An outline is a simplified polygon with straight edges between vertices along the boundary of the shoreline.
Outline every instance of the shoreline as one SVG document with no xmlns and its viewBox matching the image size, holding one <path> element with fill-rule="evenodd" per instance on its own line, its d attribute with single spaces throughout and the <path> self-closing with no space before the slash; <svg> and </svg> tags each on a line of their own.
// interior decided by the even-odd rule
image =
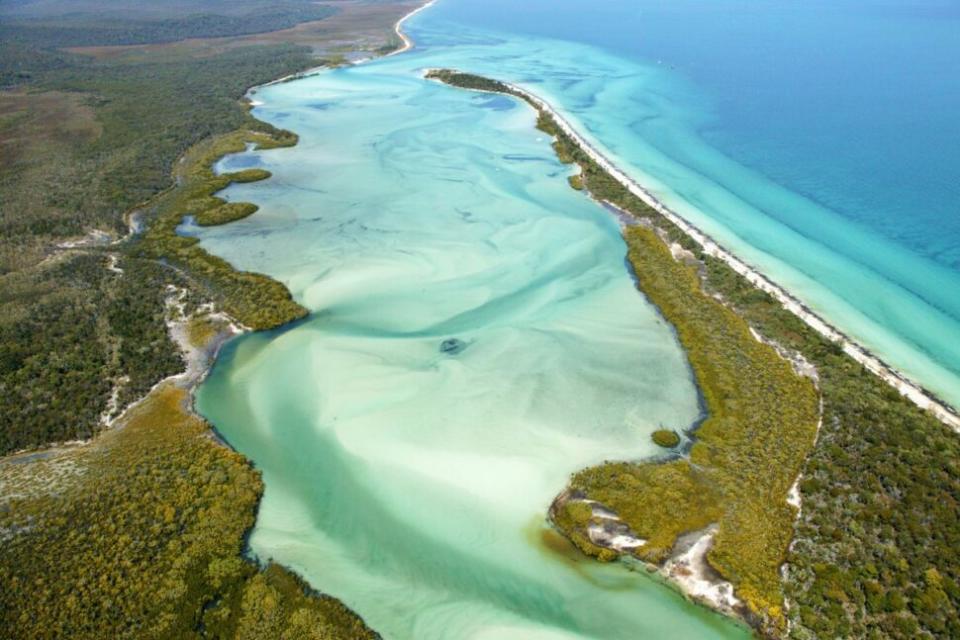
<svg viewBox="0 0 960 640">
<path fill-rule="evenodd" d="M 519 87 L 508 85 L 551 115 L 571 140 L 615 179 L 703 247 L 705 253 L 719 259 L 746 278 L 752 285 L 774 296 L 780 304 L 820 334 L 841 344 L 845 352 L 920 407 L 927 410 L 954 429 L 960 431 L 960 416 L 947 405 L 847 337 L 759 271 L 743 262 L 667 207 L 641 186 L 619 170 L 575 131 L 572 126 L 547 103 Z M 719 610 L 714 601 L 727 595 L 723 586 L 711 581 L 705 570 L 705 555 L 712 541 L 712 531 L 701 531 L 699 537 L 692 538 L 689 549 L 669 563 L 670 571 L 662 574 L 684 594 L 710 609 Z M 195 399 L 194 392 L 209 372 L 217 358 L 217 351 L 228 340 L 253 330 L 236 324 L 226 313 L 210 308 L 229 324 L 228 335 L 220 334 L 213 340 L 221 340 L 203 364 L 191 362 L 184 348 L 187 370 L 161 381 L 143 397 L 128 406 L 105 428 L 109 429 L 125 414 L 141 403 L 159 387 L 168 382 L 183 383 L 189 396 L 184 411 L 199 416 L 193 405 Z M 260 88 L 313 75 L 330 67 L 316 67 L 253 87 L 244 93 L 252 107 L 263 103 L 248 99 Z M 396 22 L 395 29 L 404 42 L 403 48 L 378 57 L 387 57 L 410 50 L 416 45 L 401 32 L 401 25 L 406 19 L 434 4 L 437 0 L 431 0 Z M 884 375 L 886 374 L 918 394 L 922 399 L 942 409 L 946 418 L 929 406 L 925 406 Z M 879 370 L 875 370 L 848 350 L 847 342 L 867 359 L 876 361 Z M 231 445 L 222 439 L 214 426 L 209 424 L 212 435 L 220 445 L 235 451 Z M 836 335 L 836 340 L 802 315 L 806 313 Z M 168 322 L 170 335 L 182 334 L 184 326 L 173 326 Z M 784 299 L 762 286 L 760 282 L 783 293 Z M 787 305 L 791 300 L 800 311 Z M 739 270 L 736 264 L 741 264 L 746 273 Z M 88 444 L 94 437 L 78 444 Z M 175 342 L 183 347 L 183 343 L 175 338 Z M 760 280 L 756 282 L 748 273 Z"/>
<path fill-rule="evenodd" d="M 497 81 L 552 117 L 560 128 L 577 147 L 621 185 L 655 211 L 677 227 L 700 246 L 705 254 L 720 260 L 758 289 L 774 297 L 782 307 L 797 317 L 820 335 L 840 346 L 846 354 L 889 385 L 920 408 L 927 411 L 956 432 L 960 434 L 960 413 L 947 403 L 885 362 L 816 313 L 800 300 L 757 269 L 746 263 L 655 197 L 636 181 L 623 172 L 574 129 L 572 125 L 548 103 L 534 94 L 514 84 Z M 483 89 L 470 89 L 474 91 L 498 94 L 502 92 Z M 433 72 L 439 69 L 424 69 L 423 76 Z"/>
<path fill-rule="evenodd" d="M 408 51 L 415 46 L 414 41 L 403 32 L 402 27 L 404 23 L 415 15 L 435 4 L 438 0 L 429 0 L 429 1 L 402 17 L 394 26 L 395 33 L 399 37 L 403 44 L 400 48 L 393 51 L 382 57 L 388 57 Z"/>
</svg>

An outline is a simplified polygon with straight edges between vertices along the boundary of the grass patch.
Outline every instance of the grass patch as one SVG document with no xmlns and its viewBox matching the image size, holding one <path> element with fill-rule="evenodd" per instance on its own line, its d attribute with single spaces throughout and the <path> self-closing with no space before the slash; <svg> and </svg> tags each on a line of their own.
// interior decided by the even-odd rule
<svg viewBox="0 0 960 640">
<path fill-rule="evenodd" d="M 191 345 L 200 348 L 207 346 L 211 340 L 227 327 L 227 323 L 224 320 L 205 314 L 191 316 L 187 324 L 187 336 Z"/>
</svg>

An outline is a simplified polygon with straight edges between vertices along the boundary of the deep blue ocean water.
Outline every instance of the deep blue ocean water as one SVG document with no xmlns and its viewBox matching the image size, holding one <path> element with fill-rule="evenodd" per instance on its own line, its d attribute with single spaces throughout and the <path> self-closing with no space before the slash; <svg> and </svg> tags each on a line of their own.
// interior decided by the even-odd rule
<svg viewBox="0 0 960 640">
<path fill-rule="evenodd" d="M 936 0 L 743 1 L 735 0 L 601 0 L 587 4 L 572 0 L 442 0 L 406 24 L 425 63 L 456 67 L 519 83 L 550 100 L 633 174 L 684 215 L 799 296 L 829 320 L 895 366 L 956 405 L 960 404 L 960 2 Z"/>
</svg>

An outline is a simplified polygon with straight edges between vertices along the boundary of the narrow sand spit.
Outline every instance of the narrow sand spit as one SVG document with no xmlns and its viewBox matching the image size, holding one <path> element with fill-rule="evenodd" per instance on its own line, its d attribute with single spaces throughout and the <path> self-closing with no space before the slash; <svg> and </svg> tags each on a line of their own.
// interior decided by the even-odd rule
<svg viewBox="0 0 960 640">
<path fill-rule="evenodd" d="M 418 13 L 432 6 L 438 0 L 430 0 L 430 1 L 401 18 L 395 25 L 395 33 L 403 41 L 403 46 L 387 55 L 390 56 L 405 52 L 413 48 L 415 43 L 409 37 L 405 35 L 402 29 L 402 24 Z"/>
<path fill-rule="evenodd" d="M 704 253 L 721 260 L 756 287 L 772 296 L 787 310 L 791 312 L 824 337 L 840 345 L 847 354 L 890 385 L 920 408 L 928 411 L 945 424 L 960 434 L 960 415 L 951 407 L 886 363 L 832 325 L 783 288 L 718 244 L 715 240 L 658 200 L 648 191 L 618 168 L 579 134 L 552 106 L 533 94 L 515 85 L 502 83 L 539 109 L 553 117 L 560 129 L 592 160 L 629 191 L 680 229 L 701 246 Z M 426 69 L 424 75 L 434 70 Z"/>
</svg>

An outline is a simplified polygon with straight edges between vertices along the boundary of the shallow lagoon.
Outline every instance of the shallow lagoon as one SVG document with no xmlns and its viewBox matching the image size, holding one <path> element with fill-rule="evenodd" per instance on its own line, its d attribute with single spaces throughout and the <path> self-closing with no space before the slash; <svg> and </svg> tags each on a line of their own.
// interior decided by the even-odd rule
<svg viewBox="0 0 960 640">
<path fill-rule="evenodd" d="M 247 336 L 229 345 L 197 397 L 198 406 L 230 442 L 262 468 L 267 487 L 250 545 L 258 557 L 275 559 L 305 575 L 315 587 L 343 599 L 388 638 L 531 638 L 746 637 L 742 627 L 694 605 L 647 574 L 576 557 L 544 524 L 546 509 L 573 471 L 608 458 L 640 458 L 656 453 L 648 434 L 661 426 L 684 428 L 700 415 L 696 389 L 671 329 L 633 288 L 616 220 L 601 208 L 569 188 L 546 138 L 534 129 L 534 113 L 519 103 L 426 83 L 402 55 L 384 63 L 332 72 L 260 91 L 259 116 L 302 135 L 298 147 L 229 158 L 221 168 L 247 166 L 252 155 L 275 176 L 264 183 L 233 186 L 227 195 L 260 204 L 257 215 L 230 225 L 201 231 L 205 246 L 244 268 L 266 272 L 283 281 L 315 313 L 307 320 L 280 332 Z"/>
</svg>

